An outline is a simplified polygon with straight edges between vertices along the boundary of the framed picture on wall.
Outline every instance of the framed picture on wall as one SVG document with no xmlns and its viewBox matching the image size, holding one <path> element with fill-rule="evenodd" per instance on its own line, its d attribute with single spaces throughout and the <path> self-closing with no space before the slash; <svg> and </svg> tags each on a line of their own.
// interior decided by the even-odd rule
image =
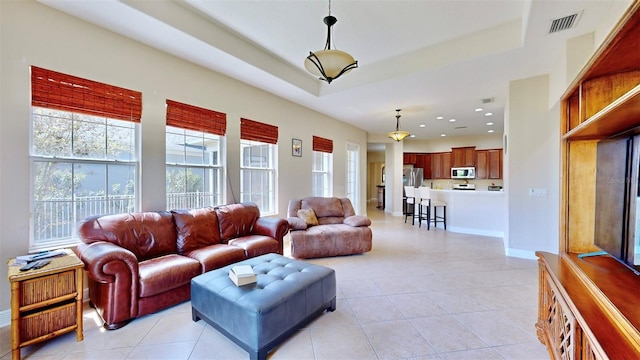
<svg viewBox="0 0 640 360">
<path fill-rule="evenodd" d="M 302 140 L 293 138 L 295 139 L 292 139 L 292 156 L 301 157 L 302 155 Z"/>
</svg>

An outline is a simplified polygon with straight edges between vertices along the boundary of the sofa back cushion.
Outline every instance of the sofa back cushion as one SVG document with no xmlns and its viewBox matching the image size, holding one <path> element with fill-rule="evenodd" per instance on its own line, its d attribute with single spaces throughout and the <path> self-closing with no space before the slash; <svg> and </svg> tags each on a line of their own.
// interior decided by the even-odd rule
<svg viewBox="0 0 640 360">
<path fill-rule="evenodd" d="M 167 211 L 149 212 L 129 213 L 90 217 L 83 222 L 78 230 L 83 242 L 88 243 L 99 241 L 105 241 L 113 243 L 132 252 L 136 257 L 140 261 L 177 252 L 175 227 L 171 213 Z"/>
<path fill-rule="evenodd" d="M 228 240 L 252 234 L 256 222 L 260 215 L 259 207 L 253 203 L 242 203 L 220 206 L 215 208 L 219 224 L 220 232 L 220 240 L 224 243 L 228 243 Z"/>
<path fill-rule="evenodd" d="M 329 224 L 337 224 L 342 223 L 345 215 L 340 199 L 335 197 L 309 197 L 301 199 L 301 209 L 313 209 L 320 225 Z"/>
<path fill-rule="evenodd" d="M 220 243 L 220 233 L 217 215 L 214 209 L 210 207 L 184 210 L 172 210 L 176 228 L 177 236 L 177 250 L 180 255 L 196 249 L 211 245 Z"/>
</svg>

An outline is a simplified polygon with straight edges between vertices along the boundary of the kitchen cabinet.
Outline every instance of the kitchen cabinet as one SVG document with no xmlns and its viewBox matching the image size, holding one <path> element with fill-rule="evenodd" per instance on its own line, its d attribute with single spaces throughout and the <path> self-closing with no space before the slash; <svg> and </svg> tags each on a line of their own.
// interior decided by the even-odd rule
<svg viewBox="0 0 640 360">
<path fill-rule="evenodd" d="M 416 153 L 403 153 L 403 164 L 408 165 L 416 165 L 417 155 Z"/>
<path fill-rule="evenodd" d="M 475 146 L 471 147 L 460 147 L 452 148 L 451 154 L 452 160 L 451 167 L 473 167 L 477 165 L 475 165 L 476 157 L 475 150 Z"/>
<path fill-rule="evenodd" d="M 417 154 L 416 157 L 416 162 L 415 167 L 418 168 L 422 168 L 423 170 L 425 180 L 426 179 L 431 179 L 432 177 L 431 162 L 432 155 L 429 153 L 423 153 L 421 154 Z"/>
<path fill-rule="evenodd" d="M 431 179 L 450 179 L 451 167 L 451 152 L 443 152 L 439 153 L 431 153 Z"/>
<path fill-rule="evenodd" d="M 502 179 L 502 149 L 488 149 L 486 150 L 479 150 L 475 151 L 476 161 L 476 179 Z"/>
<path fill-rule="evenodd" d="M 596 210 L 596 180 L 598 141 L 615 135 L 624 133 L 640 126 L 640 27 L 640 1 L 634 1 L 564 93 L 561 99 L 560 137 L 561 183 L 560 194 L 558 255 L 536 251 L 539 263 L 538 319 L 536 326 L 538 339 L 547 346 L 550 356 L 555 359 L 637 359 L 640 349 L 640 278 L 610 255 L 580 258 L 581 254 L 596 252 L 601 249 L 595 245 L 595 232 L 596 216 L 602 216 Z"/>
</svg>

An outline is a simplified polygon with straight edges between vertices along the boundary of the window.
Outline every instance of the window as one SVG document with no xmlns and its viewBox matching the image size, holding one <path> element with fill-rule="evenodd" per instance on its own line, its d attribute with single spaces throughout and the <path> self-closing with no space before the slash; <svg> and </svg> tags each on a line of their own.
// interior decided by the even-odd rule
<svg viewBox="0 0 640 360">
<path fill-rule="evenodd" d="M 313 148 L 312 171 L 312 195 L 315 196 L 327 197 L 332 196 L 332 185 L 331 178 L 333 141 L 332 140 L 319 137 L 313 135 Z"/>
<path fill-rule="evenodd" d="M 241 119 L 241 134 L 240 151 L 241 193 L 240 191 L 241 202 L 255 202 L 263 214 L 273 214 L 277 213 L 276 195 L 276 163 L 278 128 L 274 126 L 246 119 Z"/>
<path fill-rule="evenodd" d="M 223 137 L 226 131 L 226 115 L 221 113 L 173 101 L 167 99 L 166 157 L 166 205 L 168 210 L 175 209 L 196 208 L 223 204 L 223 190 L 224 169 L 222 165 Z"/>
<path fill-rule="evenodd" d="M 360 190 L 358 173 L 359 165 L 359 145 L 351 143 L 348 143 L 347 146 L 346 157 L 347 155 L 346 163 L 347 167 L 346 172 L 346 197 L 350 199 L 353 205 L 354 209 L 359 210 L 359 188 Z"/>
<path fill-rule="evenodd" d="M 137 202 L 138 144 L 137 133 L 141 112 L 141 93 L 39 68 L 32 66 L 32 109 L 30 158 L 32 177 L 31 181 L 32 191 L 31 251 L 67 246 L 76 243 L 76 230 L 82 220 L 91 215 L 135 211 Z"/>
</svg>

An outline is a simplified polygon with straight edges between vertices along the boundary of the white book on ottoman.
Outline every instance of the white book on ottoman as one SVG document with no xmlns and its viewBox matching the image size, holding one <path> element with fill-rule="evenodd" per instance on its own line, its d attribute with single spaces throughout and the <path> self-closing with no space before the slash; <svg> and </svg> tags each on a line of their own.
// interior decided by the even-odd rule
<svg viewBox="0 0 640 360">
<path fill-rule="evenodd" d="M 249 265 L 238 265 L 231 268 L 229 272 L 229 277 L 237 286 L 241 286 L 254 283 L 257 281 L 257 276 L 254 272 L 252 267 Z"/>
</svg>

